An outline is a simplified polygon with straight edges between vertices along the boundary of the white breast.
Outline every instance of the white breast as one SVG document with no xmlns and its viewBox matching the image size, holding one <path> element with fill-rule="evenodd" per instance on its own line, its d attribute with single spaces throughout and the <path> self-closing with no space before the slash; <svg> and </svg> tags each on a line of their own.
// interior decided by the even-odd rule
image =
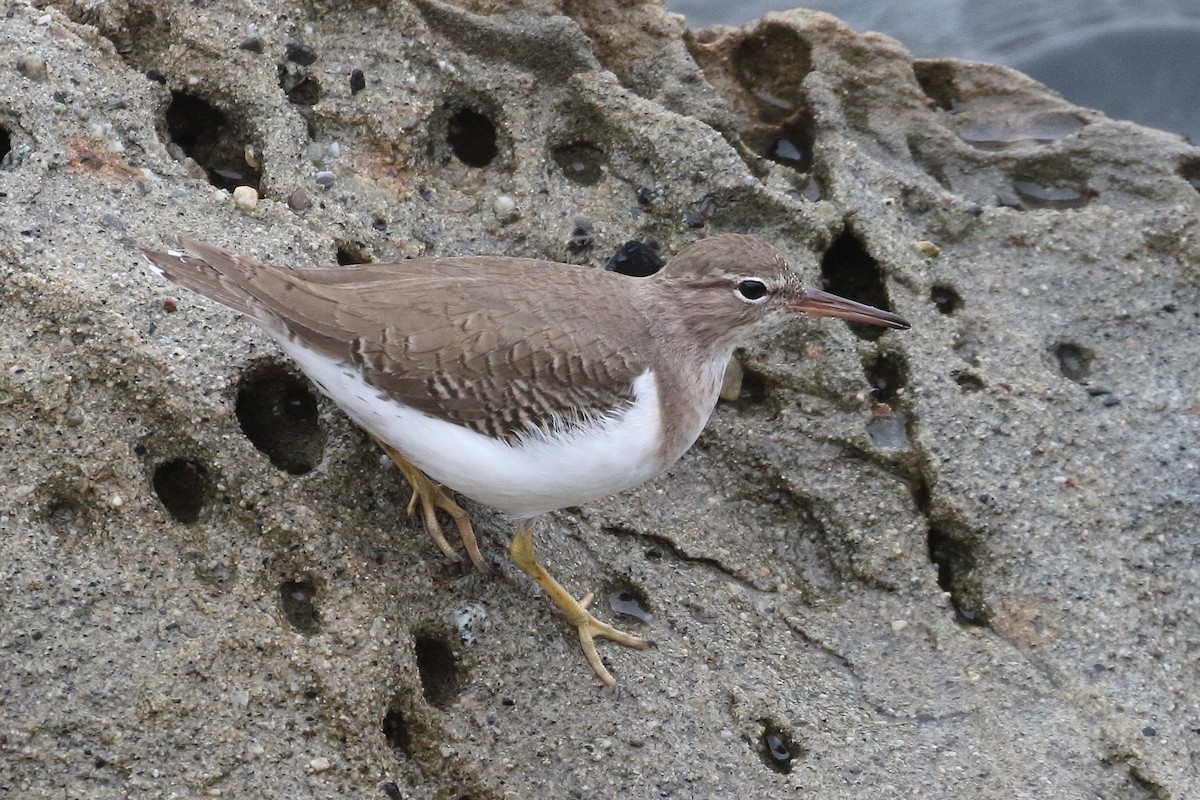
<svg viewBox="0 0 1200 800">
<path fill-rule="evenodd" d="M 416 410 L 387 403 L 379 391 L 366 383 L 354 367 L 281 340 L 284 349 L 332 400 L 362 427 L 397 450 L 435 480 L 464 495 L 518 517 L 527 517 L 572 505 L 580 505 L 636 486 L 657 475 L 672 462 L 662 457 L 663 429 L 656 377 L 649 369 L 633 381 L 635 404 L 585 431 L 574 430 L 566 434 L 532 437 L 512 445 L 456 424 L 438 419 Z"/>
</svg>

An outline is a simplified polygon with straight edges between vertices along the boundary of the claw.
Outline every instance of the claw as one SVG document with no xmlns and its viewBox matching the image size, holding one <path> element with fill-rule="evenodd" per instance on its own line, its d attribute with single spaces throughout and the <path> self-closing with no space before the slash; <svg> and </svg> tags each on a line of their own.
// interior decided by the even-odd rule
<svg viewBox="0 0 1200 800">
<path fill-rule="evenodd" d="M 601 682 L 610 689 L 616 685 L 615 679 L 601 661 L 595 645 L 595 638 L 604 638 L 622 645 L 637 649 L 645 649 L 652 646 L 653 642 L 631 635 L 597 619 L 587 610 L 594 598 L 594 594 L 589 592 L 577 601 L 537 560 L 532 543 L 532 530 L 526 520 L 519 527 L 510 547 L 510 553 L 517 566 L 537 582 L 576 629 L 584 656 Z"/>
<path fill-rule="evenodd" d="M 394 462 L 412 488 L 413 493 L 407 507 L 407 513 L 412 516 L 419 503 L 426 530 L 439 549 L 452 561 L 458 562 L 462 559 L 447 540 L 437 519 L 437 513 L 439 509 L 449 514 L 457 528 L 465 550 L 476 570 L 483 574 L 490 574 L 492 569 L 483 558 L 468 515 L 447 493 L 443 486 L 433 481 L 421 470 L 409 462 L 396 450 L 382 441 L 375 440 Z"/>
</svg>

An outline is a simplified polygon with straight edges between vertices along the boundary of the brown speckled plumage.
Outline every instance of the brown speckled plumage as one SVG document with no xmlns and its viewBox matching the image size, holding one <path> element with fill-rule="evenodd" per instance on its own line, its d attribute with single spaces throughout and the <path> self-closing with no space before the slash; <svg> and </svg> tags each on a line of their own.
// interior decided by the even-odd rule
<svg viewBox="0 0 1200 800">
<path fill-rule="evenodd" d="M 743 330 L 804 294 L 798 280 L 775 250 L 756 237 L 727 235 L 705 239 L 685 249 L 653 277 L 635 278 L 597 269 L 536 260 L 489 256 L 424 259 L 304 270 L 263 264 L 196 241 L 180 240 L 191 256 L 146 251 L 146 256 L 171 280 L 254 318 L 277 333 L 357 368 L 367 383 L 398 402 L 487 435 L 512 441 L 530 433 L 565 429 L 627 407 L 634 401 L 632 381 L 653 366 L 661 395 L 670 406 L 662 451 L 672 460 L 688 447 L 713 406 L 717 390 L 711 375 L 701 378 L 706 364 L 727 357 Z M 770 285 L 773 304 L 754 305 L 735 299 L 732 290 L 739 276 L 758 276 Z M 703 379 L 702 391 L 684 392 L 683 387 Z"/>
</svg>

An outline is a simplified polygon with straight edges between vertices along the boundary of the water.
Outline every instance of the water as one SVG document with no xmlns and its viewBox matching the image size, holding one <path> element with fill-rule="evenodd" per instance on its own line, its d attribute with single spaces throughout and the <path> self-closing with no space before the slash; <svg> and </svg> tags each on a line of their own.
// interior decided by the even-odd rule
<svg viewBox="0 0 1200 800">
<path fill-rule="evenodd" d="M 965 0 L 809 0 L 803 5 L 832 13 L 857 30 L 875 30 L 897 38 L 918 57 L 956 57 L 1003 64 L 1022 71 L 1053 88 L 1076 104 L 1099 109 L 1111 116 L 1185 135 L 1200 144 L 1200 139 L 1200 43 L 1200 2 L 1196 0 Z M 742 24 L 772 10 L 781 10 L 798 4 L 787 0 L 667 0 L 668 8 L 687 17 L 693 28 L 713 24 Z"/>
</svg>

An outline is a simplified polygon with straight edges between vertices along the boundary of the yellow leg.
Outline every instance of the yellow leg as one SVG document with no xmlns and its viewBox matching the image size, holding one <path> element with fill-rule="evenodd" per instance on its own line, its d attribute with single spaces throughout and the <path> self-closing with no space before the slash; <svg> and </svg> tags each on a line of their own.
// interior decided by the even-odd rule
<svg viewBox="0 0 1200 800">
<path fill-rule="evenodd" d="M 578 601 L 537 561 L 532 540 L 532 527 L 530 521 L 521 521 L 510 547 L 510 555 L 517 566 L 539 584 L 572 625 L 576 627 L 584 655 L 598 677 L 605 686 L 612 688 L 617 682 L 600 660 L 594 641 L 596 637 L 606 638 L 625 646 L 642 649 L 652 646 L 652 642 L 630 635 L 594 618 L 587 609 L 593 598 L 591 592 Z"/>
<path fill-rule="evenodd" d="M 435 543 L 447 557 L 454 561 L 462 561 L 460 557 L 447 540 L 437 519 L 437 510 L 441 509 L 450 515 L 456 526 L 465 549 L 473 564 L 480 573 L 490 574 L 492 570 L 482 556 L 468 514 L 452 499 L 447 495 L 443 487 L 433 481 L 418 468 L 410 463 L 397 450 L 376 438 L 377 443 L 394 462 L 412 488 L 413 493 L 406 512 L 411 515 L 419 502 L 421 509 L 425 528 Z"/>
</svg>

